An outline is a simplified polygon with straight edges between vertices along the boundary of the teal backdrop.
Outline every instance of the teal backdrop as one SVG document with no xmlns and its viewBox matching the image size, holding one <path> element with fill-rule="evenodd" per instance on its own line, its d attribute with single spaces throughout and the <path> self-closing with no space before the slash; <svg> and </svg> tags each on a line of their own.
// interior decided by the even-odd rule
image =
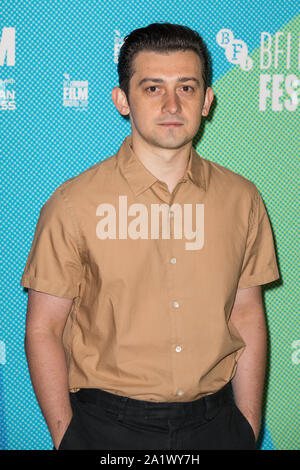
<svg viewBox="0 0 300 470">
<path fill-rule="evenodd" d="M 299 169 L 300 7 L 295 1 L 194 1 L 180 0 L 173 2 L 88 0 L 18 1 L 2 1 L 0 11 L 0 90 L 1 220 L 0 407 L 0 449 L 52 449 L 52 441 L 32 388 L 24 351 L 24 339 L 27 292 L 19 285 L 41 207 L 61 183 L 116 152 L 126 135 L 130 134 L 130 124 L 119 115 L 111 99 L 111 89 L 118 84 L 117 58 L 124 36 L 134 29 L 156 22 L 169 22 L 187 25 L 201 34 L 211 54 L 213 70 L 212 85 L 216 97 L 212 111 L 195 140 L 195 147 L 201 156 L 226 166 L 253 181 L 263 197 L 273 228 L 281 279 L 264 287 L 264 297 L 268 329 L 269 356 L 264 401 L 264 419 L 259 442 L 259 449 L 295 450 L 300 448 L 300 387 L 299 382 L 300 360 L 299 279 Z"/>
</svg>

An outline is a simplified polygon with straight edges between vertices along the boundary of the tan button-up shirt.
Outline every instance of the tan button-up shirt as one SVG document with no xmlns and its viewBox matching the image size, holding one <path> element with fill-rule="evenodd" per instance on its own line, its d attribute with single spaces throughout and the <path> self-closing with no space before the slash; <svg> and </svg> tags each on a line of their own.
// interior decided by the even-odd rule
<svg viewBox="0 0 300 470">
<path fill-rule="evenodd" d="M 42 207 L 31 248 L 21 281 L 22 286 L 57 296 L 74 299 L 64 332 L 63 339 L 67 360 L 70 392 L 82 388 L 97 388 L 136 399 L 171 402 L 191 401 L 215 392 L 232 379 L 245 344 L 229 319 L 237 289 L 268 283 L 279 277 L 271 228 L 260 193 L 251 181 L 223 166 L 203 158 L 192 148 L 185 173 L 171 194 L 167 185 L 148 171 L 133 151 L 130 134 L 125 139 L 117 154 L 109 157 L 60 185 Z"/>
</svg>

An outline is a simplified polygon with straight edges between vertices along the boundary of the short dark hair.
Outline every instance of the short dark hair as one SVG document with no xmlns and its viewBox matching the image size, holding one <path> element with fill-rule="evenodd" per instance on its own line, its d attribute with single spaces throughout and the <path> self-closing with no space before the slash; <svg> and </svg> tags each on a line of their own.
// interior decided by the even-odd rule
<svg viewBox="0 0 300 470">
<path fill-rule="evenodd" d="M 186 26 L 169 23 L 154 23 L 145 27 L 137 29 L 133 31 L 125 37 L 119 53 L 118 64 L 119 86 L 125 93 L 128 100 L 129 96 L 129 83 L 134 73 L 132 65 L 134 59 L 138 52 L 145 51 L 163 52 L 165 53 L 178 51 L 193 50 L 200 58 L 202 66 L 202 75 L 204 86 L 204 93 L 210 84 L 210 57 L 205 44 L 201 36 L 195 31 Z"/>
</svg>

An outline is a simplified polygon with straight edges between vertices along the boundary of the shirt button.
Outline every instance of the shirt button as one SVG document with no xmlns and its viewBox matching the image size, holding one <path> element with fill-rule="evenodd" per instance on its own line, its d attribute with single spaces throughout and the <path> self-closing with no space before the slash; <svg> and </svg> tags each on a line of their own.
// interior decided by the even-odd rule
<svg viewBox="0 0 300 470">
<path fill-rule="evenodd" d="M 176 346 L 176 352 L 180 352 L 182 350 L 181 346 Z"/>
<path fill-rule="evenodd" d="M 171 211 L 169 211 L 168 214 L 170 218 L 174 217 L 174 213 Z"/>
<path fill-rule="evenodd" d="M 170 260 L 171 263 L 174 264 L 176 263 L 176 258 L 174 257 L 173 256 Z"/>
<path fill-rule="evenodd" d="M 179 307 L 179 303 L 176 301 L 174 301 L 173 304 L 174 307 L 178 308 Z"/>
<path fill-rule="evenodd" d="M 177 395 L 182 395 L 184 393 L 182 389 L 178 389 L 177 391 Z"/>
</svg>

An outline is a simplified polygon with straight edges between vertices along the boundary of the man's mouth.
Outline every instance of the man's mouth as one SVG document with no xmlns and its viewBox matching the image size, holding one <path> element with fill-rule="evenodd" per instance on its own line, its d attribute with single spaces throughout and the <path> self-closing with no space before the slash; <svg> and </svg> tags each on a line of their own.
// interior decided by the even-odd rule
<svg viewBox="0 0 300 470">
<path fill-rule="evenodd" d="M 167 123 L 163 123 L 159 124 L 162 126 L 169 127 L 178 127 L 183 125 L 183 123 L 175 122 L 165 122 Z"/>
</svg>

